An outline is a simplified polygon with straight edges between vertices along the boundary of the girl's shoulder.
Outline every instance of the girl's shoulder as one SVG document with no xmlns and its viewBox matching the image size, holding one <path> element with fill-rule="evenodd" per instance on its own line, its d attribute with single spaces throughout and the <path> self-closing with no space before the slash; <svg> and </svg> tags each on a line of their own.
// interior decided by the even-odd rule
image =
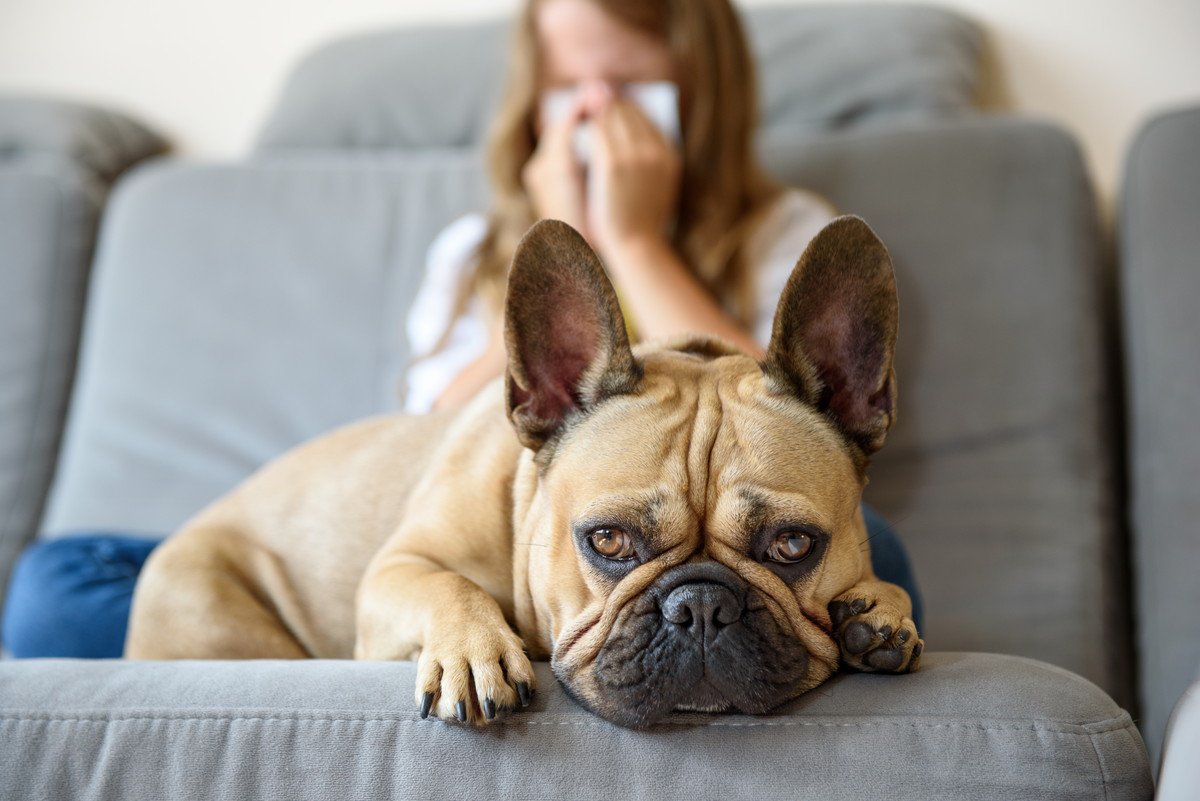
<svg viewBox="0 0 1200 801">
<path fill-rule="evenodd" d="M 452 322 L 454 302 L 471 266 L 475 252 L 487 232 L 487 217 L 481 213 L 471 213 L 456 219 L 439 232 L 428 248 L 424 275 L 411 306 L 407 322 L 407 330 L 410 346 L 416 355 L 426 354 L 434 348 L 443 333 Z"/>
<path fill-rule="evenodd" d="M 791 233 L 795 239 L 804 231 L 810 230 L 814 226 L 818 230 L 837 215 L 837 210 L 830 201 L 814 192 L 796 187 L 786 187 L 781 191 L 766 212 L 762 221 L 755 232 L 754 238 L 768 248 Z"/>
<path fill-rule="evenodd" d="M 781 191 L 768 209 L 747 243 L 747 258 L 756 290 L 756 310 L 753 328 L 754 337 L 764 346 L 769 340 L 775 309 L 783 289 L 796 263 L 813 237 L 837 215 L 837 210 L 828 200 L 813 192 L 799 188 L 789 187 Z"/>
</svg>

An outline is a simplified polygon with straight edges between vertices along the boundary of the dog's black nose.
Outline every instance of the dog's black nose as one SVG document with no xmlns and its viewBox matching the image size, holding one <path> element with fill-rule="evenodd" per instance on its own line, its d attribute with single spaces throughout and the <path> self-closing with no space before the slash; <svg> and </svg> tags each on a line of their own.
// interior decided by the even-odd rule
<svg viewBox="0 0 1200 801">
<path fill-rule="evenodd" d="M 694 638 L 702 642 L 712 639 L 720 629 L 739 620 L 743 611 L 742 603 L 732 591 L 722 584 L 709 582 L 684 583 L 674 588 L 662 601 L 661 608 L 664 619 L 687 630 Z"/>
</svg>

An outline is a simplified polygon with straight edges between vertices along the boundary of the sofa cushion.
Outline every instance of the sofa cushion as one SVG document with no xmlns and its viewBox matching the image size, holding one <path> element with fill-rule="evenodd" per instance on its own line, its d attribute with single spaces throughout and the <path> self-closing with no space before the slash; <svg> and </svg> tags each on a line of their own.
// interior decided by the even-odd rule
<svg viewBox="0 0 1200 801">
<path fill-rule="evenodd" d="M 403 322 L 423 269 L 424 251 L 434 233 L 456 215 L 483 202 L 482 178 L 474 160 L 454 154 L 417 158 L 368 156 L 347 160 L 338 156 L 233 165 L 159 164 L 141 171 L 119 187 L 110 206 L 96 262 L 78 384 L 60 470 L 45 526 L 52 532 L 87 529 L 163 535 L 285 448 L 354 419 L 397 408 L 407 356 Z"/>
<path fill-rule="evenodd" d="M 563 691 L 544 662 L 536 665 L 539 684 L 532 707 L 480 731 L 417 716 L 414 699 L 415 664 L 350 662 L 178 662 L 170 663 L 42 661 L 0 664 L 0 768 L 12 797 L 96 799 L 207 798 L 373 799 L 550 798 L 722 798 L 921 799 L 1108 799 L 1149 800 L 1152 789 L 1144 747 L 1130 718 L 1095 686 L 1066 671 L 1032 660 L 981 654 L 926 653 L 921 671 L 905 676 L 842 675 L 770 716 L 681 714 L 643 732 L 618 728 L 580 708 Z"/>
<path fill-rule="evenodd" d="M 745 9 L 744 16 L 748 35 L 760 66 L 763 129 L 767 130 L 818 131 L 900 117 L 944 115 L 972 107 L 978 89 L 981 30 L 959 15 L 929 7 L 869 5 L 848 6 L 785 6 Z M 509 37 L 509 21 L 498 20 L 468 25 L 407 28 L 355 36 L 330 43 L 308 56 L 294 70 L 260 134 L 258 148 L 386 148 L 470 147 L 482 142 L 500 92 Z"/>
<path fill-rule="evenodd" d="M 784 179 L 819 188 L 844 210 L 860 214 L 876 229 L 892 253 L 897 273 L 900 315 L 896 369 L 899 380 L 898 421 L 874 463 L 865 498 L 898 527 L 912 554 L 918 582 L 924 590 L 931 647 L 1009 652 L 1044 659 L 1084 674 L 1129 706 L 1131 699 L 1127 586 L 1122 541 L 1111 340 L 1112 297 L 1107 293 L 1098 218 L 1079 148 L 1067 134 L 1046 124 L 982 117 L 939 126 L 913 125 L 880 132 L 849 132 L 799 147 L 788 141 L 768 143 L 766 162 Z"/>
</svg>

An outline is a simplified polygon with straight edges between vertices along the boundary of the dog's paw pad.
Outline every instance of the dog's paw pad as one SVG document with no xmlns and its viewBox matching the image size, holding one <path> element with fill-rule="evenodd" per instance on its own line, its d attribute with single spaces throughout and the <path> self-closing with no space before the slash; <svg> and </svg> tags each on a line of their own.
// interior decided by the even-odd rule
<svg viewBox="0 0 1200 801">
<path fill-rule="evenodd" d="M 923 645 L 912 620 L 890 605 L 871 602 L 862 598 L 843 599 L 832 601 L 829 608 L 835 636 L 840 646 L 843 661 L 848 667 L 865 672 L 900 673 L 911 672 L 917 668 Z"/>
<path fill-rule="evenodd" d="M 443 720 L 482 725 L 495 720 L 502 711 L 529 706 L 534 680 L 532 667 L 519 639 L 513 635 L 481 638 L 447 638 L 427 644 L 418 658 L 416 696 L 420 717 L 425 718 L 432 714 Z"/>
</svg>

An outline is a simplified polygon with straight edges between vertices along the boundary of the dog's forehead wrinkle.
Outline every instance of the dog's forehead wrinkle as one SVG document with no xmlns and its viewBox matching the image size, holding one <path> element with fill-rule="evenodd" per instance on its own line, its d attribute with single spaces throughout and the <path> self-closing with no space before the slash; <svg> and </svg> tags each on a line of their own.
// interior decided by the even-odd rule
<svg viewBox="0 0 1200 801">
<path fill-rule="evenodd" d="M 709 511 L 715 500 L 714 461 L 723 415 L 723 407 L 717 383 L 700 379 L 697 383 L 695 414 L 691 428 L 690 452 L 688 457 L 689 479 L 688 498 L 696 515 L 698 538 L 697 547 L 703 548 Z"/>
</svg>

